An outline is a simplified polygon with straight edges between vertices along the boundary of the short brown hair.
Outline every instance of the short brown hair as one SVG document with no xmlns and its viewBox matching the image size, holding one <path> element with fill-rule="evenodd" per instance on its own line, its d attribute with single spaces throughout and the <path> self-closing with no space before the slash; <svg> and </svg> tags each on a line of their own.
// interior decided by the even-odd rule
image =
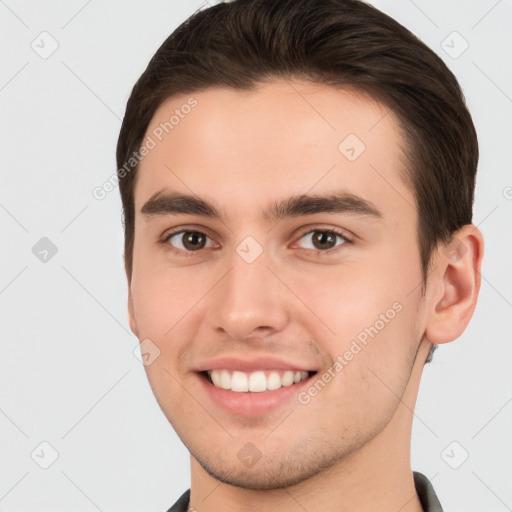
<svg viewBox="0 0 512 512">
<path fill-rule="evenodd" d="M 252 89 L 260 83 L 276 78 L 298 78 L 333 86 L 346 86 L 366 92 L 392 110 L 398 119 L 406 147 L 407 173 L 403 176 L 414 192 L 418 213 L 418 239 L 425 287 L 432 253 L 438 242 L 449 242 L 453 233 L 464 225 L 471 223 L 475 180 L 478 160 L 478 146 L 476 132 L 461 89 L 455 77 L 439 57 L 406 28 L 374 7 L 360 0 L 237 0 L 198 11 L 178 27 L 162 44 L 135 85 L 129 98 L 118 141 L 117 152 L 118 175 L 124 215 L 126 273 L 131 277 L 134 239 L 134 190 L 137 172 L 137 162 L 126 172 L 131 156 L 139 150 L 149 124 L 156 110 L 169 97 L 213 87 L 228 87 L 236 89 Z"/>
</svg>

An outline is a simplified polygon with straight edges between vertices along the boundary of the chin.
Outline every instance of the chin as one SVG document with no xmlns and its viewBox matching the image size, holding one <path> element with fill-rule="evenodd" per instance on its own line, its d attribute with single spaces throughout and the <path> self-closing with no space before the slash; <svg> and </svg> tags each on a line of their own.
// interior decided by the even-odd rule
<svg viewBox="0 0 512 512">
<path fill-rule="evenodd" d="M 225 484 L 250 490 L 274 490 L 292 486 L 300 483 L 311 478 L 336 464 L 343 455 L 334 453 L 331 450 L 329 455 L 318 455 L 314 456 L 294 450 L 294 455 L 285 457 L 280 454 L 265 460 L 265 455 L 250 468 L 243 467 L 242 463 L 237 458 L 235 463 L 226 460 L 225 456 L 221 457 L 213 455 L 206 457 L 199 457 L 194 454 L 191 454 L 207 473 L 215 479 Z"/>
</svg>

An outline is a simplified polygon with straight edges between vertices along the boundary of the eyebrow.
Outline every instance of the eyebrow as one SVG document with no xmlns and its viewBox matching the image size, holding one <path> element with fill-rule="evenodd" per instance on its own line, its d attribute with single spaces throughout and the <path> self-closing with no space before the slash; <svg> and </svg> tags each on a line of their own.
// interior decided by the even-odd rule
<svg viewBox="0 0 512 512">
<path fill-rule="evenodd" d="M 382 219 L 383 215 L 373 203 L 353 194 L 343 191 L 322 195 L 305 195 L 293 196 L 285 200 L 272 202 L 263 213 L 263 218 L 267 223 L 275 222 L 288 217 L 296 217 L 321 213 L 345 213 Z M 222 221 L 225 217 L 217 207 L 198 196 L 162 190 L 153 195 L 145 202 L 140 211 L 147 218 L 167 215 L 190 214 Z"/>
</svg>

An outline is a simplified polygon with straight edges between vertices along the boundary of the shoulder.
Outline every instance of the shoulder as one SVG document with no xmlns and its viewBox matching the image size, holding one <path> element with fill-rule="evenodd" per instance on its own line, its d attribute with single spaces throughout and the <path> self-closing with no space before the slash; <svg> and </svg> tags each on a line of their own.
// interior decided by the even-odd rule
<svg viewBox="0 0 512 512">
<path fill-rule="evenodd" d="M 190 490 L 189 488 L 186 492 L 181 495 L 181 496 L 175 503 L 167 512 L 187 512 L 188 504 L 189 506 L 190 494 Z"/>
<path fill-rule="evenodd" d="M 421 473 L 417 472 L 413 472 L 415 487 L 422 506 L 425 512 L 443 512 L 443 510 L 432 485 L 430 481 L 426 476 Z"/>
</svg>

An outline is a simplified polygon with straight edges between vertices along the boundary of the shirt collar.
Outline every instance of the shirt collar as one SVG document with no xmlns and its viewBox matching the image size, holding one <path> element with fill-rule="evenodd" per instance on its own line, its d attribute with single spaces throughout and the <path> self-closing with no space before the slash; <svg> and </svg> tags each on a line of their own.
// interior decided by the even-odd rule
<svg viewBox="0 0 512 512">
<path fill-rule="evenodd" d="M 413 472 L 415 488 L 424 512 L 443 512 L 443 510 L 432 485 L 429 479 L 421 473 L 417 472 Z M 182 495 L 178 500 L 167 512 L 186 512 L 189 504 L 190 496 L 190 489 L 183 493 Z"/>
</svg>

